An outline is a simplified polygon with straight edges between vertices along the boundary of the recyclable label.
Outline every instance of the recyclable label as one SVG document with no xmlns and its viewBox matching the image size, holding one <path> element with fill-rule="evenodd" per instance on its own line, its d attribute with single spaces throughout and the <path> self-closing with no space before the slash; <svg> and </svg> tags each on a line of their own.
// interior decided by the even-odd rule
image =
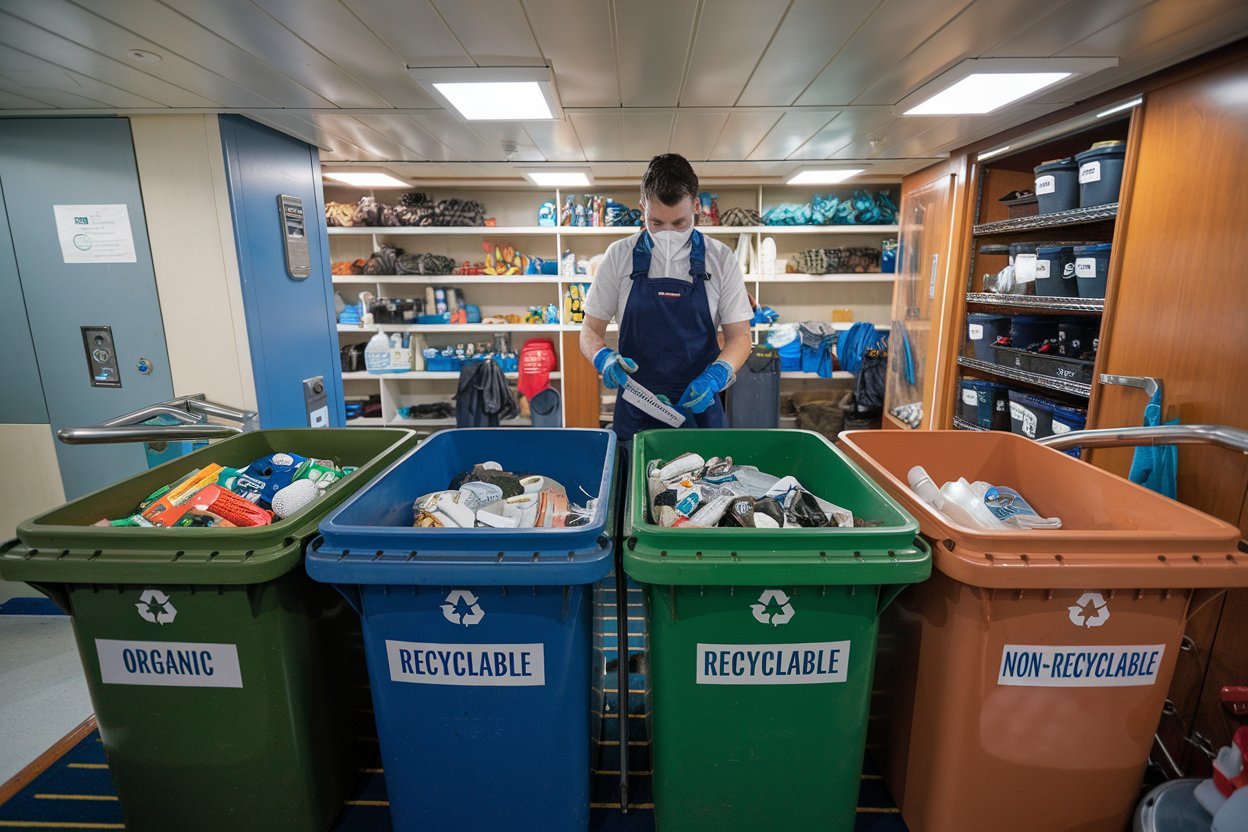
<svg viewBox="0 0 1248 832">
<path fill-rule="evenodd" d="M 242 688 L 243 684 L 236 645 L 231 644 L 95 639 L 102 683 L 148 686 L 225 688 Z"/>
<path fill-rule="evenodd" d="M 786 685 L 843 683 L 847 681 L 850 641 L 779 644 L 697 644 L 696 683 L 702 685 Z"/>
<path fill-rule="evenodd" d="M 519 687 L 545 685 L 544 666 L 544 647 L 542 643 L 518 644 L 454 644 L 406 642 L 385 640 L 391 680 L 395 682 L 450 686 Z"/>
<path fill-rule="evenodd" d="M 1037 254 L 1020 254 L 1015 257 L 1014 267 L 1015 273 L 1015 283 L 1020 284 L 1034 282 L 1036 275 Z"/>
<path fill-rule="evenodd" d="M 1098 160 L 1082 164 L 1079 173 L 1079 182 L 1083 184 L 1101 181 L 1101 164 Z"/>
<path fill-rule="evenodd" d="M 1097 646 L 1004 645 L 998 678 L 998 685 L 1033 687 L 1111 687 L 1148 686 L 1156 683 L 1165 649 L 1165 644 L 1149 645 Z"/>
<path fill-rule="evenodd" d="M 1055 176 L 1051 175 L 1043 175 L 1035 179 L 1035 193 L 1038 195 L 1050 194 L 1055 192 Z"/>
<path fill-rule="evenodd" d="M 1035 264 L 1035 279 L 1048 279 L 1051 275 L 1050 271 L 1051 265 L 1051 261 L 1044 259 L 1038 259 Z"/>
<path fill-rule="evenodd" d="M 978 395 L 976 391 L 969 389 L 964 389 L 962 392 L 962 397 L 963 403 L 969 406 L 978 406 Z"/>
<path fill-rule="evenodd" d="M 982 340 L 984 336 L 984 329 L 982 324 L 968 324 L 968 337 L 972 340 Z"/>
<path fill-rule="evenodd" d="M 1095 278 L 1097 275 L 1096 262 L 1096 258 L 1077 258 L 1075 262 L 1075 273 L 1078 278 Z"/>
</svg>

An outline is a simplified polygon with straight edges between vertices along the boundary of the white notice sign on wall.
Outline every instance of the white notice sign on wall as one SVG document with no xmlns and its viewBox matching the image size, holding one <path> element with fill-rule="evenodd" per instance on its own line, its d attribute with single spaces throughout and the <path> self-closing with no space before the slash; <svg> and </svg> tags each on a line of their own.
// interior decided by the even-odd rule
<svg viewBox="0 0 1248 832">
<path fill-rule="evenodd" d="M 64 261 L 68 264 L 85 263 L 134 263 L 137 259 L 127 204 L 103 204 L 99 205 L 53 205 L 58 236 Z"/>
</svg>

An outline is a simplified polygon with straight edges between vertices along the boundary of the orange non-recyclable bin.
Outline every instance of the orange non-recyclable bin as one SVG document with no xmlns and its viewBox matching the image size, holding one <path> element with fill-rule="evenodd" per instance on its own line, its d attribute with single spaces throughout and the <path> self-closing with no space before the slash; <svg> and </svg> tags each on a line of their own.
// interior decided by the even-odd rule
<svg viewBox="0 0 1248 832">
<path fill-rule="evenodd" d="M 933 550 L 933 578 L 906 590 L 882 620 L 871 748 L 907 824 L 917 832 L 1121 832 L 1127 827 L 1173 673 L 1186 619 L 1223 589 L 1248 585 L 1248 557 L 1238 551 L 1239 529 L 1021 436 L 995 432 L 935 431 L 853 431 L 841 435 L 844 450 L 917 519 Z M 1016 488 L 1041 516 L 1062 518 L 1061 530 L 985 531 L 957 525 L 918 498 L 907 485 L 907 471 L 922 465 L 936 484 L 961 478 Z"/>
</svg>

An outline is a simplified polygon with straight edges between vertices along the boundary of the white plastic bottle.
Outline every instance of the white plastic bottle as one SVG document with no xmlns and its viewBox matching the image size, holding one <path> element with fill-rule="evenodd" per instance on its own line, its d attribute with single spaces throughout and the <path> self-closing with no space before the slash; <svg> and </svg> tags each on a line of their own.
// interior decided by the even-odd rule
<svg viewBox="0 0 1248 832">
<path fill-rule="evenodd" d="M 365 367 L 368 372 L 380 374 L 390 372 L 391 347 L 389 338 L 385 333 L 378 331 L 369 341 L 365 350 Z"/>
</svg>

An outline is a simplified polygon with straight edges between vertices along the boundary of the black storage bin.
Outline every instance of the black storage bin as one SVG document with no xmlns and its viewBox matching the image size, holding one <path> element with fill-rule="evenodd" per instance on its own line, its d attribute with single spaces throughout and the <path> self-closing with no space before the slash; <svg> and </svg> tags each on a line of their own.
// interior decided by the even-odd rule
<svg viewBox="0 0 1248 832">
<path fill-rule="evenodd" d="M 1038 439 L 1052 435 L 1052 421 L 1054 404 L 1045 398 L 1011 389 L 1008 394 L 1010 404 L 1011 432 L 1032 439 Z"/>
<path fill-rule="evenodd" d="M 1119 141 L 1097 142 L 1091 149 L 1075 155 L 1076 161 L 1079 165 L 1080 207 L 1087 208 L 1118 202 L 1125 157 L 1125 142 Z"/>
<path fill-rule="evenodd" d="M 1043 215 L 1078 208 L 1080 200 L 1080 190 L 1078 178 L 1079 167 L 1071 157 L 1046 162 L 1034 168 L 1035 178 L 1035 192 L 1039 200 L 1039 212 Z"/>
<path fill-rule="evenodd" d="M 1058 352 L 1060 356 L 1076 359 L 1095 355 L 1099 338 L 1100 318 L 1071 317 L 1062 320 L 1058 326 Z"/>
<path fill-rule="evenodd" d="M 960 380 L 961 395 L 959 409 L 960 417 L 965 421 L 986 429 L 1009 430 L 1010 423 L 1007 388 L 1003 385 L 989 381 L 965 378 Z"/>
<path fill-rule="evenodd" d="M 1009 333 L 1010 320 L 1008 316 L 996 314 L 976 313 L 967 314 L 967 338 L 973 347 L 975 358 L 984 361 L 990 362 L 994 360 L 993 346 L 999 336 Z"/>
<path fill-rule="evenodd" d="M 1035 315 L 1015 315 L 1010 322 L 1010 330 L 1011 346 L 1017 349 L 1026 349 L 1032 345 L 1051 339 L 1056 339 L 1058 334 L 1058 321 L 1054 317 Z"/>
<path fill-rule="evenodd" d="M 1036 268 L 1036 295 L 1054 297 L 1074 297 L 1078 295 L 1078 289 L 1076 284 L 1073 248 L 1069 246 L 1038 246 L 1036 251 L 1037 255 Z"/>
</svg>

